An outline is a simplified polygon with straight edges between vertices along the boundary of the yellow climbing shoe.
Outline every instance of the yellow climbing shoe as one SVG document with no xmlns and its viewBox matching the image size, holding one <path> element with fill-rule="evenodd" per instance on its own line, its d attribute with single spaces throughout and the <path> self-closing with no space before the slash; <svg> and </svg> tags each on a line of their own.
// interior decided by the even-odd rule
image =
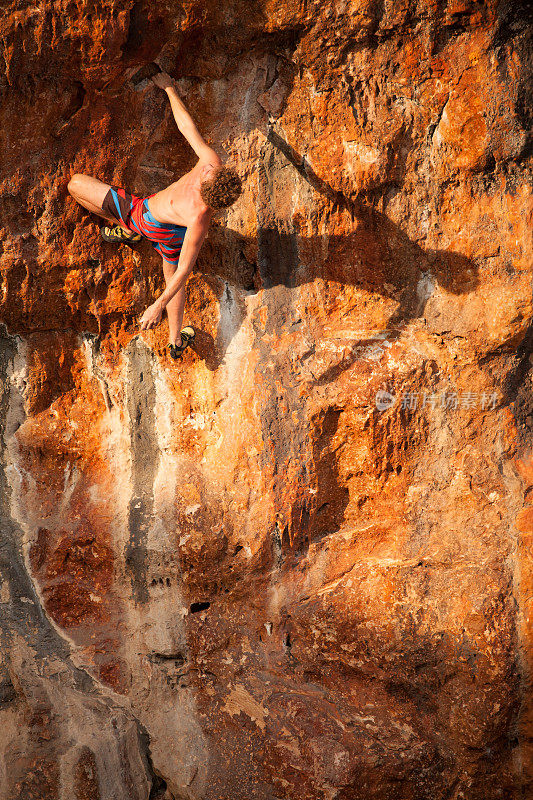
<svg viewBox="0 0 533 800">
<path fill-rule="evenodd" d="M 106 242 L 132 244 L 140 242 L 142 237 L 138 234 L 133 232 L 127 233 L 118 225 L 111 227 L 105 226 L 100 228 L 101 236 Z"/>
<path fill-rule="evenodd" d="M 177 345 L 170 343 L 168 346 L 170 353 L 171 357 L 175 359 L 179 358 L 190 343 L 194 340 L 195 334 L 194 330 L 191 326 L 187 326 L 181 330 L 181 344 Z"/>
</svg>

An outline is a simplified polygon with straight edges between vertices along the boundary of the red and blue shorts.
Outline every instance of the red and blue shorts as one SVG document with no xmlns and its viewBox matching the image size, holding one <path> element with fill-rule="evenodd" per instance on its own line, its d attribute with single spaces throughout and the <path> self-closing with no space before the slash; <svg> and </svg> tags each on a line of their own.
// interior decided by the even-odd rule
<svg viewBox="0 0 533 800">
<path fill-rule="evenodd" d="M 117 186 L 111 186 L 102 203 L 102 208 L 105 212 L 124 224 L 130 230 L 147 238 L 158 253 L 171 263 L 178 263 L 181 250 L 187 227 L 167 223 L 163 223 L 153 217 L 149 208 L 148 201 L 153 194 L 143 198 L 134 195 Z"/>
</svg>

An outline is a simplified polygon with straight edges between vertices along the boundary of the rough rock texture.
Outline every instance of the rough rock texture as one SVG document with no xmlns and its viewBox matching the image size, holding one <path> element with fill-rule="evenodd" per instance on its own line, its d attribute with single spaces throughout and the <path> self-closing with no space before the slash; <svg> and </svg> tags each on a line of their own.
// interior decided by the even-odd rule
<svg viewBox="0 0 533 800">
<path fill-rule="evenodd" d="M 189 800 L 522 800 L 533 797 L 533 727 L 531 621 L 533 606 L 533 335 L 531 221 L 531 46 L 526 3 L 411 0 L 263 1 L 6 0 L 1 19 L 0 214 L 2 429 L 0 588 L 0 779 L 2 800 L 143 800 L 174 797 Z M 136 93 L 125 85 L 127 70 L 156 59 L 174 76 L 202 132 L 236 163 L 245 181 L 245 194 L 212 232 L 188 285 L 187 320 L 197 327 L 196 347 L 179 364 L 165 360 L 166 324 L 139 337 L 135 321 L 162 288 L 160 262 L 147 243 L 134 252 L 101 243 L 95 219 L 78 208 L 65 190 L 72 172 L 86 172 L 140 194 L 155 192 L 193 165 L 193 155 L 175 127 L 165 94 L 149 84 Z"/>
</svg>

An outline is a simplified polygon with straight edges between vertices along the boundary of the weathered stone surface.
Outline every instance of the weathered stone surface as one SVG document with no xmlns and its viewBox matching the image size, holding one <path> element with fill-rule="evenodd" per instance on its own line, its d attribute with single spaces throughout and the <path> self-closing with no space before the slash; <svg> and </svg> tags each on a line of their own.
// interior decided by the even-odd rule
<svg viewBox="0 0 533 800">
<path fill-rule="evenodd" d="M 259 2 L 62 2 L 34 4 L 11 0 L 2 14 L 0 229 L 2 434 L 0 742 L 1 800 L 148 800 L 176 798 L 191 800 L 514 800 L 533 797 L 532 608 L 532 366 L 531 40 L 527 6 L 502 2 Z M 72 172 L 85 172 L 143 195 L 158 190 L 193 165 L 193 155 L 176 130 L 165 95 L 150 84 L 134 93 L 125 80 L 131 69 L 156 59 L 174 76 L 205 137 L 234 160 L 244 178 L 245 194 L 212 231 L 189 283 L 186 317 L 197 329 L 195 348 L 178 364 L 165 360 L 166 325 L 140 336 L 135 322 L 164 283 L 158 259 L 148 245 L 118 251 L 100 241 L 96 220 L 76 206 L 65 190 Z"/>
</svg>

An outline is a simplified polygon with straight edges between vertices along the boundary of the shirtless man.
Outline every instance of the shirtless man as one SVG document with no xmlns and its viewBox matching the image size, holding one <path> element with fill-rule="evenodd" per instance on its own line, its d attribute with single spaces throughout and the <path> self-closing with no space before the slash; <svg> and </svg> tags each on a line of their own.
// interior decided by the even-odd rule
<svg viewBox="0 0 533 800">
<path fill-rule="evenodd" d="M 172 358 L 178 358 L 194 336 L 194 330 L 188 326 L 181 331 L 185 299 L 185 286 L 215 213 L 233 204 L 241 193 L 241 182 L 235 170 L 223 166 L 220 158 L 214 150 L 207 145 L 177 93 L 174 83 L 167 73 L 161 72 L 152 77 L 153 82 L 167 93 L 177 126 L 198 156 L 198 163 L 191 171 L 161 191 L 143 198 L 130 194 L 120 187 L 106 184 L 88 175 L 74 174 L 68 185 L 68 191 L 78 203 L 112 223 L 113 227 L 101 227 L 102 237 L 107 241 L 133 243 L 141 240 L 141 235 L 147 238 L 162 257 L 166 288 L 153 304 L 147 308 L 140 320 L 141 331 L 158 325 L 166 307 L 169 325 L 169 347 Z"/>
</svg>

